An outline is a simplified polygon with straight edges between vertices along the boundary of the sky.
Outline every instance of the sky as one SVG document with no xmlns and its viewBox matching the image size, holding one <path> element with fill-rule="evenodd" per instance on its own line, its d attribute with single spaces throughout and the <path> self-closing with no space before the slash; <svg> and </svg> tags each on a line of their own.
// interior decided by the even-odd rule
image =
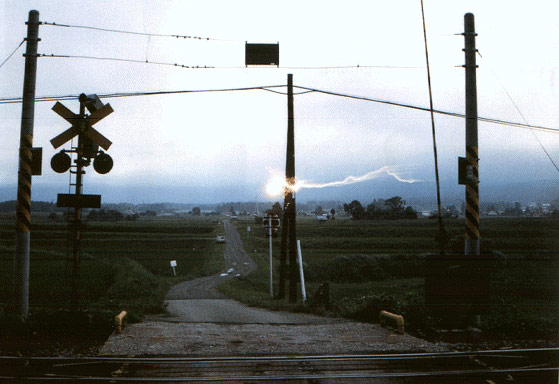
<svg viewBox="0 0 559 384">
<path fill-rule="evenodd" d="M 51 55 L 90 56 L 143 61 L 139 63 L 109 60 L 39 57 L 36 96 L 51 96 L 185 90 L 205 90 L 287 85 L 287 74 L 293 74 L 294 85 L 429 108 L 429 98 L 420 0 L 380 1 L 201 1 L 171 0 L 145 1 L 99 0 L 94 2 L 5 0 L 0 3 L 0 60 L 4 61 L 25 37 L 29 9 L 37 9 L 43 22 L 155 34 L 195 36 L 212 39 L 208 40 L 126 34 L 71 27 L 40 25 L 38 53 Z M 114 143 L 108 152 L 115 162 L 111 172 L 101 176 L 88 167 L 84 180 L 84 193 L 103 194 L 103 202 L 203 202 L 270 200 L 265 188 L 270 178 L 285 171 L 287 96 L 260 90 L 101 99 L 115 110 L 94 127 Z M 559 48 L 558 1 L 472 0 L 466 1 L 424 0 L 434 108 L 464 114 L 463 19 L 466 12 L 475 14 L 478 56 L 478 112 L 480 116 L 559 129 Z M 328 184 L 320 190 L 320 198 L 352 199 L 354 193 L 376 199 L 376 187 L 384 193 L 403 194 L 411 180 L 436 196 L 430 113 L 313 92 L 294 96 L 296 176 L 305 185 Z M 545 181 L 557 184 L 559 172 L 544 151 L 559 165 L 559 134 L 479 122 L 480 188 L 482 201 L 484 185 L 528 183 L 536 187 Z M 33 178 L 33 200 L 55 201 L 57 193 L 68 192 L 69 175 L 52 172 L 49 159 L 57 152 L 48 141 L 69 127 L 66 121 L 51 110 L 54 100 L 35 104 L 34 146 L 43 147 L 43 175 Z M 0 104 L 2 139 L 0 143 L 0 200 L 15 200 L 22 104 Z M 436 114 L 435 119 L 441 182 L 450 194 L 464 189 L 457 185 L 457 158 L 464 155 L 465 120 Z M 22 96 L 25 44 L 0 69 L 0 99 Z M 280 43 L 280 67 L 244 68 L 244 43 Z M 347 190 L 336 182 L 357 179 L 368 174 L 376 175 L 367 182 L 358 181 Z M 145 63 L 145 61 L 216 68 L 194 69 Z M 75 113 L 80 109 L 77 100 L 61 101 Z M 312 199 L 310 188 L 297 193 Z"/>
</svg>

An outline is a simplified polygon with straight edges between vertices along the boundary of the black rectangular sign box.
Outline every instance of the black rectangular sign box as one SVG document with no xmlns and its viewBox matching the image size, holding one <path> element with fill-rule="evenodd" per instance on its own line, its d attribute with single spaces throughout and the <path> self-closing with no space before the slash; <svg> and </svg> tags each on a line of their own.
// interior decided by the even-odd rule
<svg viewBox="0 0 559 384">
<path fill-rule="evenodd" d="M 469 181 L 468 176 L 468 164 L 469 166 L 467 159 L 463 157 L 459 157 L 458 160 L 458 184 L 460 185 L 464 185 L 468 184 Z"/>
<path fill-rule="evenodd" d="M 246 43 L 245 48 L 245 66 L 254 65 L 274 65 L 279 67 L 279 43 L 275 44 L 258 44 Z"/>
<path fill-rule="evenodd" d="M 85 208 L 101 208 L 101 195 L 86 195 L 64 194 L 58 194 L 57 203 L 57 207 L 62 207 Z"/>
<path fill-rule="evenodd" d="M 34 147 L 36 148 L 31 148 L 32 158 L 31 167 L 32 175 L 35 176 L 40 176 L 42 173 L 42 148 L 40 147 Z"/>
</svg>

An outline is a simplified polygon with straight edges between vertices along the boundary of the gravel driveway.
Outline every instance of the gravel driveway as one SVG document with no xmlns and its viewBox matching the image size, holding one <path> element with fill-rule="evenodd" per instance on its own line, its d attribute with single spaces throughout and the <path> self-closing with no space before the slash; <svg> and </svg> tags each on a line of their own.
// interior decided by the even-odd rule
<svg viewBox="0 0 559 384">
<path fill-rule="evenodd" d="M 222 273 L 181 283 L 172 287 L 167 296 L 167 315 L 147 317 L 144 322 L 126 327 L 122 334 L 113 334 L 100 351 L 99 355 L 125 356 L 156 355 L 219 356 L 244 355 L 257 355 L 346 354 L 355 353 L 440 351 L 448 349 L 443 345 L 436 345 L 406 334 L 400 335 L 376 325 L 310 315 L 279 312 L 249 307 L 233 300 L 227 299 L 217 289 L 217 285 L 225 279 L 235 278 L 237 274 L 243 276 L 254 270 L 256 265 L 246 252 L 238 233 L 228 220 L 223 224 L 226 237 L 224 256 L 226 266 Z"/>
</svg>

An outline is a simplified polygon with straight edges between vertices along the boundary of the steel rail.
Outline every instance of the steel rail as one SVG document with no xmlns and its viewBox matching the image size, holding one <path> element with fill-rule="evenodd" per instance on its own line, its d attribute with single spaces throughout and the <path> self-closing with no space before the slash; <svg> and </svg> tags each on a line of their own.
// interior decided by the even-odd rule
<svg viewBox="0 0 559 384">
<path fill-rule="evenodd" d="M 0 361 L 20 360 L 31 361 L 78 361 L 91 362 L 95 361 L 104 362 L 124 362 L 169 363 L 202 361 L 207 362 L 235 362 L 239 361 L 264 362 L 269 361 L 338 360 L 356 359 L 367 360 L 402 359 L 419 358 L 427 358 L 457 356 L 484 355 L 494 355 L 527 353 L 546 352 L 559 352 L 559 347 L 551 348 L 540 348 L 493 350 L 467 351 L 431 352 L 419 353 L 366 354 L 318 355 L 282 356 L 253 356 L 209 357 L 104 357 L 100 356 L 92 357 L 31 357 L 9 356 L 0 356 Z"/>
<path fill-rule="evenodd" d="M 253 375 L 192 377 L 160 377 L 156 378 L 146 377 L 124 377 L 66 376 L 22 377 L 0 375 L 0 381 L 5 380 L 11 380 L 11 382 L 24 381 L 36 382 L 40 381 L 97 382 L 145 382 L 150 383 L 183 382 L 209 382 L 216 381 L 225 382 L 229 381 L 233 382 L 238 381 L 264 381 L 330 379 L 363 379 L 386 378 L 404 378 L 435 377 L 476 376 L 488 374 L 495 375 L 521 373 L 546 373 L 559 372 L 559 368 L 513 368 L 511 369 L 490 369 L 468 370 L 439 371 L 425 372 L 372 373 L 360 374 L 309 374 L 277 375 L 259 376 Z"/>
</svg>

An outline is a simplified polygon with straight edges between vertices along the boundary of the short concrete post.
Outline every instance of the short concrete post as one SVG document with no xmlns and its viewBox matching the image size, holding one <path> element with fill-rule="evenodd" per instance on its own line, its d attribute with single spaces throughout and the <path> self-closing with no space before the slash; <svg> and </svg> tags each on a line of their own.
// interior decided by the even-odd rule
<svg viewBox="0 0 559 384">
<path fill-rule="evenodd" d="M 401 315 L 397 315 L 383 310 L 383 311 L 380 312 L 380 322 L 381 326 L 385 326 L 388 320 L 389 321 L 395 323 L 396 325 L 395 329 L 397 329 L 398 333 L 403 334 L 404 334 L 404 319 Z"/>
<path fill-rule="evenodd" d="M 126 326 L 127 322 L 127 313 L 126 311 L 122 311 L 121 313 L 116 316 L 115 317 L 115 325 L 116 333 L 120 334 L 122 332 L 122 328 Z"/>
</svg>

